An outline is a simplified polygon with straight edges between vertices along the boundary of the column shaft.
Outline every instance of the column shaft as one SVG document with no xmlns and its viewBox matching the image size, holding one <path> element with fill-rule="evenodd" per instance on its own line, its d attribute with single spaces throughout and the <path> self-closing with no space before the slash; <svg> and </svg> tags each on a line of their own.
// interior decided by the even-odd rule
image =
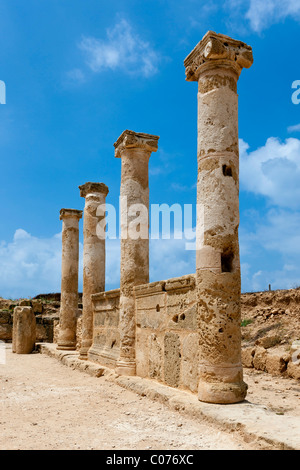
<svg viewBox="0 0 300 470">
<path fill-rule="evenodd" d="M 105 217 L 105 200 L 108 193 L 108 189 L 106 185 L 102 183 L 87 183 L 84 185 L 80 186 L 80 195 L 85 198 L 84 219 L 84 226 L 83 230 L 84 234 L 83 263 L 83 303 L 82 326 L 82 340 L 80 352 L 80 359 L 84 360 L 88 359 L 88 353 L 93 341 L 93 307 L 91 299 L 92 294 L 103 292 L 105 289 L 105 234 L 97 233 L 97 226 L 101 218 Z"/>
<path fill-rule="evenodd" d="M 149 198 L 148 175 L 148 163 L 152 152 L 157 150 L 158 137 L 147 134 L 135 133 L 131 131 L 124 131 L 116 143 L 116 156 L 122 158 L 120 207 L 121 213 L 121 255 L 120 300 L 120 356 L 117 365 L 118 374 L 129 375 L 135 375 L 136 371 L 135 352 L 135 339 L 136 331 L 134 286 L 149 283 Z"/>
<path fill-rule="evenodd" d="M 61 292 L 60 324 L 59 328 L 58 349 L 67 350 L 76 350 L 76 329 L 78 306 L 78 275 L 79 253 L 79 220 L 82 216 L 82 211 L 67 209 L 62 209 L 60 218 L 63 222 L 62 239 L 62 269 Z"/>
<path fill-rule="evenodd" d="M 200 352 L 198 398 L 202 401 L 216 403 L 234 403 L 244 400 L 248 386 L 244 383 L 241 359 L 240 304 L 241 286 L 238 229 L 239 225 L 239 161 L 238 138 L 238 110 L 237 83 L 242 67 L 249 67 L 252 63 L 251 48 L 243 43 L 209 31 L 185 61 L 187 80 L 198 81 L 198 128 L 197 247 L 196 262 L 197 286 L 199 346 Z"/>
</svg>

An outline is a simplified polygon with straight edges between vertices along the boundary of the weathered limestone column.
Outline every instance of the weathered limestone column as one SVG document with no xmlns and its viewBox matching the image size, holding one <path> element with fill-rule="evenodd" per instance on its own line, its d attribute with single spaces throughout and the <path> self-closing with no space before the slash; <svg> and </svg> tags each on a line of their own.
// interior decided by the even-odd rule
<svg viewBox="0 0 300 470">
<path fill-rule="evenodd" d="M 12 348 L 12 352 L 18 354 L 28 354 L 32 353 L 35 348 L 36 336 L 36 319 L 32 307 L 26 306 L 18 306 L 14 308 L 13 321 Z"/>
<path fill-rule="evenodd" d="M 148 164 L 151 153 L 157 151 L 159 137 L 152 135 L 125 130 L 115 144 L 115 156 L 122 159 L 120 208 L 121 212 L 121 267 L 120 290 L 120 355 L 116 370 L 121 375 L 135 375 L 136 371 L 135 340 L 136 332 L 135 303 L 133 287 L 142 284 L 149 283 L 149 198 L 148 175 Z"/>
<path fill-rule="evenodd" d="M 62 269 L 61 292 L 61 301 L 59 331 L 58 344 L 57 349 L 62 350 L 76 350 L 76 317 L 78 309 L 78 275 L 79 253 L 79 221 L 82 216 L 82 211 L 71 209 L 62 209 L 60 212 L 60 218 L 63 222 L 62 237 Z"/>
<path fill-rule="evenodd" d="M 238 230 L 239 224 L 239 159 L 238 136 L 238 106 L 237 83 L 242 67 L 249 68 L 253 63 L 252 50 L 250 46 L 226 36 L 209 31 L 184 61 L 187 81 L 198 81 L 198 150 L 197 221 L 197 255 L 196 262 L 197 274 L 198 316 L 200 359 L 199 369 L 200 377 L 198 392 L 199 400 L 214 403 L 234 403 L 244 400 L 248 387 L 243 381 L 243 374 L 241 362 L 240 303 L 241 287 Z"/>
<path fill-rule="evenodd" d="M 100 217 L 97 213 L 97 209 L 101 204 L 102 208 L 101 212 L 105 217 L 105 200 L 109 191 L 107 186 L 103 183 L 93 183 L 89 182 L 79 187 L 81 197 L 85 198 L 84 219 L 84 226 L 83 230 L 84 234 L 83 263 L 83 302 L 82 325 L 82 340 L 79 359 L 88 360 L 88 353 L 93 341 L 93 307 L 90 295 L 105 291 L 105 237 L 98 236 L 97 231 L 97 227 Z"/>
</svg>

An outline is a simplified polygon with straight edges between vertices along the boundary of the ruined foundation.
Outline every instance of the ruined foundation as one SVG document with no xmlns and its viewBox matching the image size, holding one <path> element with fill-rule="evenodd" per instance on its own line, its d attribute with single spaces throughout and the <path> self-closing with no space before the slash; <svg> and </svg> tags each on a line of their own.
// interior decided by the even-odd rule
<svg viewBox="0 0 300 470">
<path fill-rule="evenodd" d="M 158 136 L 125 130 L 114 144 L 116 157 L 121 158 L 121 193 L 120 197 L 121 249 L 120 289 L 105 292 L 105 240 L 97 232 L 97 207 L 104 206 L 108 189 L 103 183 L 87 183 L 79 188 L 86 201 L 84 221 L 84 266 L 82 336 L 81 358 L 91 360 L 112 368 L 120 375 L 136 375 L 151 378 L 169 385 L 198 393 L 199 400 L 211 403 L 236 403 L 245 399 L 247 387 L 243 380 L 241 357 L 241 286 L 238 229 L 239 225 L 239 167 L 237 82 L 242 69 L 250 67 L 253 61 L 251 47 L 240 41 L 209 31 L 184 61 L 187 81 L 198 81 L 198 156 L 196 274 L 149 283 L 149 200 L 148 167 L 150 155 L 158 149 Z M 74 313 L 77 300 L 77 231 L 67 258 L 73 267 L 71 289 L 63 282 L 62 300 L 68 293 L 68 309 L 62 303 L 61 336 L 70 349 L 75 347 L 75 328 Z M 73 216 L 72 229 L 74 233 L 76 222 Z M 64 269 L 70 268 L 66 258 Z M 68 245 L 63 241 L 63 253 Z"/>
</svg>

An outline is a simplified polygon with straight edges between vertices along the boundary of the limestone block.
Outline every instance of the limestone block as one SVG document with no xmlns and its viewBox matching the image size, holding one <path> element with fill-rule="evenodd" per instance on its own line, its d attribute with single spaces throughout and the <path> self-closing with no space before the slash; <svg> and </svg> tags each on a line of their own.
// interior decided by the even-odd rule
<svg viewBox="0 0 300 470">
<path fill-rule="evenodd" d="M 12 325 L 7 323 L 8 324 L 0 324 L 0 340 L 3 341 L 11 341 L 12 337 Z"/>
<path fill-rule="evenodd" d="M 153 333 L 153 334 L 150 335 L 149 340 L 149 377 L 154 379 L 161 380 L 162 376 L 162 347 L 158 339 L 157 335 Z"/>
<path fill-rule="evenodd" d="M 31 302 L 33 310 L 33 311 L 35 314 L 39 314 L 43 313 L 43 306 L 42 302 L 37 299 L 33 299 Z"/>
<path fill-rule="evenodd" d="M 31 307 L 26 306 L 22 307 L 15 307 L 14 313 L 13 324 L 13 352 L 20 354 L 31 354 L 35 347 L 36 337 L 36 321 L 35 316 Z"/>
<path fill-rule="evenodd" d="M 241 353 L 242 357 L 242 362 L 243 366 L 249 368 L 253 368 L 253 358 L 255 354 L 255 348 L 251 347 L 245 347 L 247 348 L 243 348 Z"/>
<path fill-rule="evenodd" d="M 197 392 L 199 378 L 198 373 L 199 347 L 199 338 L 197 333 L 191 333 L 185 337 L 182 343 L 182 361 L 181 384 L 182 386 L 187 388 L 193 392 Z"/>
<path fill-rule="evenodd" d="M 290 360 L 287 366 L 287 372 L 289 376 L 297 380 L 300 380 L 300 363 L 295 363 L 291 361 Z"/>
<path fill-rule="evenodd" d="M 24 299 L 19 302 L 19 306 L 29 306 L 30 308 L 31 304 L 31 301 L 27 299 Z"/>
<path fill-rule="evenodd" d="M 178 387 L 180 383 L 181 357 L 181 347 L 180 338 L 178 334 L 171 332 L 166 332 L 164 339 L 164 380 L 167 385 L 174 387 Z"/>
<path fill-rule="evenodd" d="M 266 371 L 266 364 L 267 352 L 264 348 L 260 347 L 257 347 L 255 351 L 255 354 L 253 360 L 253 365 L 255 369 L 263 371 Z"/>
<path fill-rule="evenodd" d="M 282 352 L 272 351 L 273 352 L 269 351 L 266 357 L 266 371 L 271 374 L 280 376 L 283 372 L 285 372 L 287 368 L 287 364 L 289 357 L 290 356 L 286 354 L 282 354 Z"/>
<path fill-rule="evenodd" d="M 177 307 L 172 313 L 172 315 L 168 323 L 168 327 L 174 329 L 186 329 L 197 330 L 197 303 L 194 304 L 185 309 L 180 307 L 180 303 Z M 168 311 L 169 314 L 169 308 Z"/>
</svg>

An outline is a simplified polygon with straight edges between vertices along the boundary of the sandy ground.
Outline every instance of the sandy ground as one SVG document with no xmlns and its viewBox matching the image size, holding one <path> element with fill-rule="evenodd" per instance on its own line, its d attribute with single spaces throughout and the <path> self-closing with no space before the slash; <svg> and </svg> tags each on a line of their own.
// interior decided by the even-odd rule
<svg viewBox="0 0 300 470">
<path fill-rule="evenodd" d="M 137 449 L 173 450 L 180 449 L 188 450 L 201 449 L 220 450 L 224 449 L 243 450 L 249 448 L 237 434 L 223 432 L 209 424 L 191 419 L 171 410 L 163 405 L 124 389 L 104 378 L 95 378 L 79 371 L 68 368 L 55 359 L 42 354 L 24 355 L 11 354 L 11 345 L 6 345 L 6 365 L 0 365 L 0 450 L 20 449 L 25 450 L 88 449 L 108 449 L 112 450 Z"/>
<path fill-rule="evenodd" d="M 264 372 L 261 372 L 254 369 L 244 369 L 244 379 L 248 386 L 247 400 L 252 403 L 262 405 L 266 407 L 270 410 L 280 415 L 283 414 L 287 416 L 300 417 L 300 381 L 285 377 L 276 377 Z"/>
</svg>

